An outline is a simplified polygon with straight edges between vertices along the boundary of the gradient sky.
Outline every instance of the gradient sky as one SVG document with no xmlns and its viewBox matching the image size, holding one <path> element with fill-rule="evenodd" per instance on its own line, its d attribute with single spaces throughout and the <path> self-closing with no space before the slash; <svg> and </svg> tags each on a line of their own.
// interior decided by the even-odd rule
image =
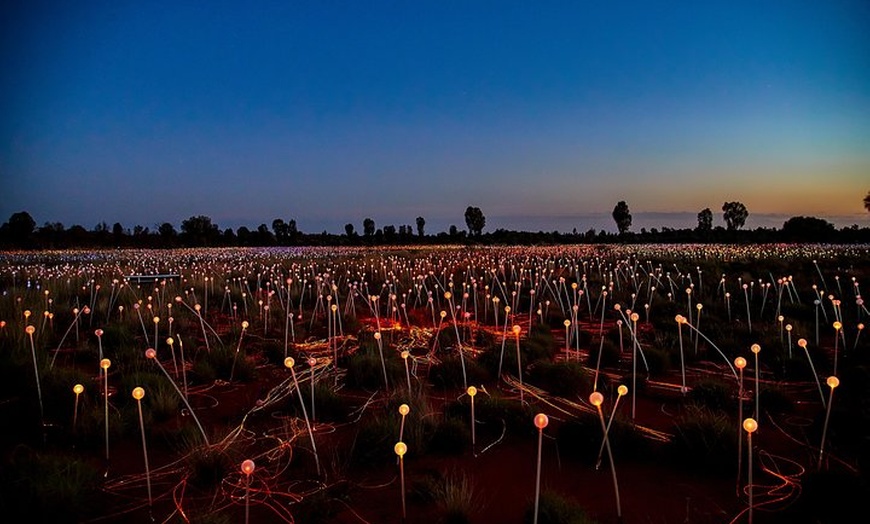
<svg viewBox="0 0 870 524">
<path fill-rule="evenodd" d="M 204 213 L 222 228 L 295 219 L 301 231 L 343 233 L 346 222 L 361 230 L 364 217 L 375 219 L 376 226 L 412 224 L 423 215 L 428 234 L 464 226 L 464 209 L 479 206 L 487 218 L 486 232 L 499 227 L 528 231 L 616 229 L 610 214 L 617 201 L 626 200 L 635 219 L 633 227 L 695 227 L 697 211 L 709 206 L 719 226 L 723 201 L 741 200 L 751 213 L 746 226 L 781 226 L 785 218 L 798 215 L 823 216 L 838 225 L 870 224 L 861 200 L 870 188 L 870 3 L 865 0 L 682 2 L 344 1 L 65 1 L 9 0 L 0 9 L 0 222 L 24 209 L 38 221 L 92 227 L 101 221 L 150 227 Z"/>
</svg>

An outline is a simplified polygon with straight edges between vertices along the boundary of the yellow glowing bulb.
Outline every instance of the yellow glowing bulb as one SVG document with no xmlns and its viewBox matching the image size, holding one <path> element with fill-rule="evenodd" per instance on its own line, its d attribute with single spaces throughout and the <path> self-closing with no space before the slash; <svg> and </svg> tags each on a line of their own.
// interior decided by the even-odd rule
<svg viewBox="0 0 870 524">
<path fill-rule="evenodd" d="M 75 384 L 73 388 L 73 392 L 77 395 L 81 394 L 84 390 L 84 386 L 81 384 Z"/>
<path fill-rule="evenodd" d="M 840 383 L 839 379 L 835 376 L 829 376 L 826 382 L 828 386 L 832 389 L 836 388 L 839 384 Z"/>
<path fill-rule="evenodd" d="M 132 397 L 137 400 L 141 400 L 143 398 L 145 394 L 145 390 L 141 387 L 137 387 L 132 390 Z"/>
<path fill-rule="evenodd" d="M 285 358 L 284 363 L 285 367 L 290 368 L 291 368 L 295 365 L 295 361 L 293 357 L 289 357 Z"/>
<path fill-rule="evenodd" d="M 396 443 L 394 447 L 394 451 L 397 456 L 402 457 L 406 454 L 407 450 L 407 446 L 403 441 L 402 443 L 401 441 Z"/>
<path fill-rule="evenodd" d="M 410 408 L 408 404 L 401 404 L 398 409 L 399 413 L 404 416 L 405 416 L 410 412 Z"/>
<path fill-rule="evenodd" d="M 110 359 L 106 358 L 105 358 L 100 361 L 100 366 L 103 370 L 107 370 L 111 365 L 111 363 Z"/>
<path fill-rule="evenodd" d="M 477 388 L 474 386 L 470 386 L 469 388 L 468 386 L 467 392 L 470 397 L 474 397 L 477 393 Z"/>
<path fill-rule="evenodd" d="M 623 385 L 620 385 L 617 390 L 618 395 L 623 396 L 627 394 L 628 393 L 628 389 L 627 386 Z"/>
</svg>

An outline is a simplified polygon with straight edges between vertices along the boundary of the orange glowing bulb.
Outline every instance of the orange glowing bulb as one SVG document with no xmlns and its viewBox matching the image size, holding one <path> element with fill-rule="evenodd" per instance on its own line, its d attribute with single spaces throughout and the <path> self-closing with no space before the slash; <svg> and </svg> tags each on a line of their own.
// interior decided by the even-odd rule
<svg viewBox="0 0 870 524">
<path fill-rule="evenodd" d="M 589 395 L 589 402 L 593 405 L 597 407 L 601 406 L 603 402 L 603 395 L 599 392 L 596 391 Z"/>
<path fill-rule="evenodd" d="M 144 397 L 145 393 L 144 389 L 141 387 L 137 387 L 132 390 L 132 397 L 137 400 L 141 400 Z"/>
<path fill-rule="evenodd" d="M 255 468 L 255 464 L 253 460 L 249 459 L 243 461 L 241 465 L 241 470 L 245 475 L 250 476 L 254 472 Z"/>
<path fill-rule="evenodd" d="M 743 369 L 746 367 L 747 363 L 746 359 L 742 357 L 737 357 L 734 361 L 735 366 L 739 369 Z"/>
<path fill-rule="evenodd" d="M 743 421 L 743 426 L 744 430 L 751 434 L 758 429 L 758 423 L 752 418 L 748 418 Z"/>
<path fill-rule="evenodd" d="M 294 364 L 295 366 L 295 361 L 293 357 L 289 357 L 285 358 L 284 363 L 285 367 L 289 368 L 293 368 Z"/>
<path fill-rule="evenodd" d="M 515 325 L 512 327 L 512 331 L 513 331 L 515 335 L 519 336 L 519 335 L 521 331 L 521 327 L 519 325 Z"/>
<path fill-rule="evenodd" d="M 832 390 L 838 386 L 840 382 L 838 378 L 835 376 L 829 376 L 826 382 L 827 384 Z"/>
<path fill-rule="evenodd" d="M 75 384 L 73 388 L 73 392 L 77 395 L 81 394 L 84 390 L 84 386 L 81 384 Z"/>
<path fill-rule="evenodd" d="M 628 390 L 627 386 L 623 385 L 620 385 L 617 390 L 617 392 L 619 396 L 623 396 L 627 394 Z"/>
<path fill-rule="evenodd" d="M 398 409 L 399 413 L 404 416 L 408 415 L 410 411 L 410 407 L 406 404 L 401 404 Z"/>
<path fill-rule="evenodd" d="M 26 325 L 25 332 L 29 335 L 33 335 L 31 334 L 35 333 L 36 328 L 32 325 L 28 325 L 27 327 Z"/>
<path fill-rule="evenodd" d="M 477 388 L 474 386 L 470 386 L 469 388 L 468 386 L 467 392 L 470 397 L 474 397 L 477 393 Z"/>
<path fill-rule="evenodd" d="M 396 443 L 394 447 L 394 451 L 397 456 L 402 457 L 406 454 L 407 450 L 407 446 L 403 441 L 402 443 L 401 441 Z"/>
<path fill-rule="evenodd" d="M 111 363 L 110 359 L 106 358 L 105 358 L 100 361 L 100 366 L 103 370 L 107 370 L 111 365 Z"/>
<path fill-rule="evenodd" d="M 157 358 L 156 357 L 156 350 L 152 348 L 147 348 L 145 354 L 146 358 L 153 359 Z"/>
<path fill-rule="evenodd" d="M 754 354 L 758 354 L 760 352 L 761 348 L 759 344 L 755 343 L 754 345 L 753 343 L 750 349 Z"/>
</svg>

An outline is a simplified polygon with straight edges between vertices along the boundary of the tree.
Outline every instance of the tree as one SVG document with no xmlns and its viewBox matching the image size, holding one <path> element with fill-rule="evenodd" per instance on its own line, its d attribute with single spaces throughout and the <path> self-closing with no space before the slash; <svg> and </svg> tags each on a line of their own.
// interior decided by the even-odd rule
<svg viewBox="0 0 870 524">
<path fill-rule="evenodd" d="M 25 247 L 34 231 L 36 227 L 36 222 L 27 211 L 23 211 L 12 214 L 6 223 L 0 229 L 3 233 L 3 237 L 7 238 L 15 245 Z"/>
<path fill-rule="evenodd" d="M 733 202 L 725 202 L 722 207 L 723 217 L 726 223 L 727 231 L 738 230 L 743 227 L 749 214 L 744 204 L 740 202 L 735 201 Z"/>
<path fill-rule="evenodd" d="M 266 224 L 262 223 L 257 228 L 256 241 L 257 245 L 267 245 L 265 246 L 273 245 L 275 240 L 273 235 Z"/>
<path fill-rule="evenodd" d="M 364 236 L 369 238 L 373 236 L 375 232 L 375 223 L 373 219 L 369 218 L 365 218 L 363 222 L 363 230 Z"/>
<path fill-rule="evenodd" d="M 631 226 L 632 218 L 629 208 L 625 201 L 619 201 L 612 211 L 612 216 L 617 226 L 619 234 L 621 235 L 628 231 Z"/>
<path fill-rule="evenodd" d="M 784 224 L 781 233 L 785 240 L 796 242 L 807 242 L 811 241 L 816 242 L 830 241 L 836 234 L 836 229 L 834 225 L 823 219 L 812 217 L 799 216 L 788 219 Z"/>
<path fill-rule="evenodd" d="M 347 237 L 351 238 L 355 236 L 355 229 L 353 224 L 348 222 L 345 226 L 345 232 Z"/>
<path fill-rule="evenodd" d="M 700 232 L 708 232 L 712 230 L 713 214 L 710 208 L 706 208 L 701 211 L 697 214 L 698 224 L 696 230 Z"/>
<path fill-rule="evenodd" d="M 284 222 L 282 218 L 277 218 L 272 221 L 272 228 L 275 237 L 279 245 L 286 245 L 288 240 L 289 234 L 289 228 L 288 224 Z"/>
<path fill-rule="evenodd" d="M 867 195 L 864 197 L 863 202 L 865 208 L 869 213 L 870 211 L 870 191 L 868 191 Z"/>
<path fill-rule="evenodd" d="M 396 234 L 396 227 L 393 225 L 387 225 L 383 227 L 383 233 L 384 237 L 387 242 L 394 242 Z"/>
<path fill-rule="evenodd" d="M 121 223 L 116 222 L 112 228 L 112 234 L 113 240 L 116 245 L 121 243 L 125 235 L 124 229 Z"/>
<path fill-rule="evenodd" d="M 178 235 L 172 223 L 165 222 L 160 224 L 158 228 L 158 233 L 163 241 L 171 241 Z"/>
<path fill-rule="evenodd" d="M 422 216 L 418 216 L 416 219 L 416 224 L 418 235 L 421 239 L 424 235 L 425 220 Z M 868 193 L 868 197 L 870 197 L 870 193 Z M 868 210 L 870 210 L 870 207 L 868 207 Z"/>
<path fill-rule="evenodd" d="M 465 212 L 465 219 L 469 234 L 479 236 L 482 234 L 482 230 L 485 226 L 486 220 L 484 215 L 479 207 L 468 206 Z"/>
<path fill-rule="evenodd" d="M 212 223 L 211 217 L 202 215 L 192 216 L 182 222 L 181 227 L 181 231 L 185 238 L 191 245 L 202 246 L 208 246 L 219 234 L 219 230 L 217 225 Z"/>
</svg>

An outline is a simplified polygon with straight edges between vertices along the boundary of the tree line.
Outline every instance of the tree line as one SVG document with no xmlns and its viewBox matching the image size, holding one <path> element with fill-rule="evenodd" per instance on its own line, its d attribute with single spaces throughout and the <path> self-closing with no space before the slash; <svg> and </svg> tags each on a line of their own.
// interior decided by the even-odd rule
<svg viewBox="0 0 870 524">
<path fill-rule="evenodd" d="M 479 207 L 467 206 L 464 216 L 466 228 L 461 230 L 454 224 L 445 232 L 427 235 L 425 218 L 417 216 L 414 228 L 409 224 L 376 226 L 374 219 L 364 218 L 360 234 L 352 222 L 345 225 L 343 234 L 301 232 L 294 219 L 275 218 L 268 227 L 264 222 L 253 230 L 245 226 L 222 229 L 206 215 L 192 216 L 182 221 L 179 230 L 170 222 L 159 223 L 153 230 L 139 225 L 129 229 L 117 222 L 112 225 L 102 222 L 90 229 L 77 225 L 67 228 L 59 222 L 46 222 L 40 227 L 27 211 L 14 212 L 0 228 L 0 247 L 7 249 L 128 248 L 322 246 L 461 244 L 513 244 L 526 245 L 592 243 L 760 243 L 783 242 L 868 243 L 870 239 L 870 228 L 854 225 L 838 229 L 825 219 L 806 216 L 791 217 L 779 228 L 743 229 L 749 214 L 745 204 L 736 201 L 723 203 L 721 210 L 725 226 L 713 226 L 713 211 L 708 207 L 697 213 L 697 227 L 680 229 L 665 227 L 631 231 L 632 217 L 628 204 L 620 200 L 611 213 L 617 228 L 617 233 L 593 229 L 581 233 L 575 229 L 570 233 L 516 231 L 501 229 L 485 233 L 486 217 Z M 862 202 L 870 213 L 870 191 Z"/>
</svg>

